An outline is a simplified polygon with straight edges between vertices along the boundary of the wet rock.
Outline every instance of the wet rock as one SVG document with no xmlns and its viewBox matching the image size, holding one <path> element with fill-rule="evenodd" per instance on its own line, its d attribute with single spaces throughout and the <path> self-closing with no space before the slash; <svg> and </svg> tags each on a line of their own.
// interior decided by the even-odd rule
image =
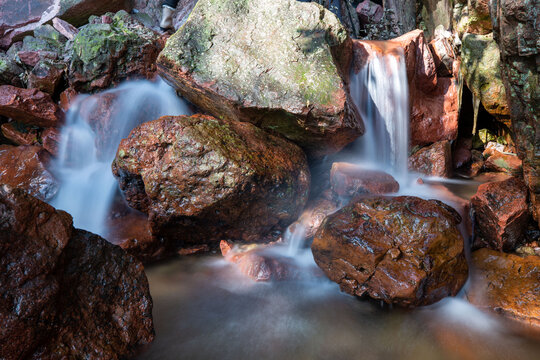
<svg viewBox="0 0 540 360">
<path fill-rule="evenodd" d="M 14 122 L 5 123 L 0 126 L 3 135 L 12 142 L 17 145 L 35 145 L 39 144 L 39 135 L 38 130 L 34 127 L 26 126 L 22 124 Z"/>
<path fill-rule="evenodd" d="M 160 50 L 157 33 L 145 27 L 123 10 L 115 14 L 109 14 L 113 23 L 91 23 L 81 28 L 79 32 L 74 38 L 70 52 L 71 56 L 68 75 L 69 83 L 75 90 L 87 92 L 105 88 L 127 78 L 152 78 L 155 74 L 155 62 Z"/>
<path fill-rule="evenodd" d="M 540 331 L 540 304 L 538 296 L 538 290 L 540 275 L 540 258 L 536 256 L 530 256 L 522 257 L 511 254 L 507 254 L 488 249 L 481 249 L 473 252 L 472 257 L 474 268 L 473 276 L 471 278 L 471 283 L 466 292 L 467 299 L 477 307 L 502 315 L 516 323 L 529 328 L 538 335 Z"/>
<path fill-rule="evenodd" d="M 54 95 L 63 77 L 65 71 L 63 64 L 57 64 L 44 61 L 39 61 L 29 74 L 27 84 L 28 88 L 38 89 L 39 90 L 49 94 Z"/>
<path fill-rule="evenodd" d="M 360 2 L 356 8 L 356 11 L 362 24 L 366 24 L 379 23 L 383 17 L 384 13 L 382 6 L 369 0 L 365 0 Z"/>
<path fill-rule="evenodd" d="M 221 251 L 226 260 L 234 264 L 236 264 L 241 273 L 253 280 L 258 281 L 275 281 L 299 278 L 301 273 L 299 268 L 295 264 L 292 258 L 288 258 L 280 254 L 271 252 L 272 244 L 261 245 L 263 244 L 237 245 L 231 242 L 222 240 L 220 244 Z"/>
<path fill-rule="evenodd" d="M 452 174 L 452 159 L 451 146 L 449 141 L 441 141 L 426 147 L 422 148 L 410 156 L 408 162 L 410 170 L 414 170 L 427 175 L 443 177 L 450 177 Z"/>
<path fill-rule="evenodd" d="M 29 35 L 34 29 L 46 23 L 50 22 L 53 18 L 58 17 L 76 26 L 80 26 L 86 23 L 90 15 L 99 15 L 111 11 L 117 11 L 123 9 L 129 11 L 132 9 L 131 1 L 121 0 L 31 0 L 24 3 L 24 7 L 19 1 L 0 0 L 0 48 L 8 48 L 13 42 L 21 40 L 25 35 Z"/>
<path fill-rule="evenodd" d="M 339 196 L 351 197 L 362 194 L 377 194 L 394 193 L 399 191 L 399 183 L 390 175 L 384 172 L 366 169 L 354 164 L 339 162 L 334 162 L 331 169 L 330 180 L 332 191 Z"/>
<path fill-rule="evenodd" d="M 500 50 L 501 66 L 500 70 L 505 88 L 512 121 L 513 139 L 517 148 L 517 154 L 523 161 L 524 178 L 529 190 L 534 219 L 540 224 L 540 135 L 538 114 L 540 114 L 540 102 L 538 88 L 538 74 L 537 61 L 540 50 L 540 44 L 538 40 L 537 17 L 538 13 L 533 2 L 522 0 L 514 1 L 490 1 L 490 8 L 494 38 Z"/>
<path fill-rule="evenodd" d="M 218 117 L 253 123 L 264 129 L 279 133 L 302 147 L 310 157 L 316 158 L 338 151 L 363 133 L 364 129 L 356 108 L 347 92 L 347 83 L 351 51 L 351 41 L 345 29 L 333 14 L 319 5 L 288 0 L 265 2 L 248 0 L 239 5 L 233 0 L 219 1 L 199 0 L 185 25 L 176 33 L 170 37 L 158 60 L 160 71 L 167 81 L 174 85 L 184 97 L 203 110 Z"/>
<path fill-rule="evenodd" d="M 5 184 L 15 188 L 19 188 L 40 199 L 47 201 L 53 198 L 58 190 L 59 185 L 54 177 L 48 169 L 48 165 L 50 162 L 50 154 L 40 146 L 20 146 L 0 145 L 0 177 L 0 184 Z"/>
<path fill-rule="evenodd" d="M 294 232 L 298 231 L 303 232 L 304 239 L 312 239 L 315 235 L 326 216 L 330 215 L 339 209 L 339 203 L 337 200 L 331 199 L 322 196 L 318 198 L 309 201 L 306 206 L 299 219 L 289 226 L 289 230 Z"/>
<path fill-rule="evenodd" d="M 480 185 L 477 192 L 471 199 L 471 203 L 475 214 L 476 230 L 476 235 L 474 243 L 474 247 L 487 247 L 501 251 L 508 251 L 514 249 L 521 239 L 525 231 L 529 218 L 529 214 L 527 202 L 527 190 L 522 180 L 513 177 L 504 180 L 491 182 Z"/>
<path fill-rule="evenodd" d="M 0 287 L 2 294 L 0 310 L 0 357 L 8 359 L 31 358 L 113 358 L 133 356 L 138 347 L 150 343 L 154 336 L 152 318 L 152 302 L 142 265 L 119 248 L 92 234 L 73 228 L 71 218 L 67 213 L 57 210 L 17 189 L 13 190 L 5 186 L 0 186 L 0 250 Z"/>
<path fill-rule="evenodd" d="M 61 138 L 61 131 L 57 128 L 47 128 L 41 132 L 41 143 L 44 149 L 53 155 L 58 155 L 59 146 Z"/>
<path fill-rule="evenodd" d="M 4 116 L 25 124 L 45 127 L 58 126 L 61 118 L 61 111 L 48 94 L 35 89 L 25 89 L 19 88 L 9 85 L 2 85 L 0 88 L 0 115 Z"/>
<path fill-rule="evenodd" d="M 446 140 L 453 140 L 457 137 L 458 121 L 458 89 L 454 78 L 442 77 L 437 77 L 437 65 L 421 30 L 415 30 L 397 38 L 386 41 L 354 41 L 354 68 L 357 73 L 373 55 L 380 54 L 397 56 L 402 50 L 406 67 L 409 90 L 411 144 L 423 146 L 436 142 Z"/>
<path fill-rule="evenodd" d="M 67 112 L 69 108 L 79 94 L 78 93 L 75 89 L 74 89 L 70 87 L 60 93 L 59 98 L 60 99 L 59 104 L 60 108 L 65 112 Z"/>
<path fill-rule="evenodd" d="M 307 200 L 309 188 L 309 171 L 305 156 L 297 146 L 280 137 L 270 135 L 251 124 L 234 121 L 217 119 L 206 115 L 164 117 L 142 124 L 133 130 L 128 138 L 122 141 L 113 164 L 113 171 L 130 206 L 148 214 L 154 238 L 165 238 L 170 248 L 187 247 L 203 243 L 215 243 L 222 239 L 235 239 L 247 241 L 264 241 L 264 237 L 276 230 L 281 230 L 298 217 Z"/>
<path fill-rule="evenodd" d="M 487 170 L 507 173 L 510 175 L 517 176 L 522 173 L 522 161 L 514 154 L 508 154 L 495 151 L 485 161 L 484 165 Z"/>
<path fill-rule="evenodd" d="M 486 110 L 500 121 L 508 123 L 510 112 L 506 98 L 505 88 L 502 81 L 500 72 L 501 68 L 499 49 L 491 34 L 483 35 L 465 34 L 462 41 L 462 71 L 466 84 L 475 97 L 479 99 Z"/>
<path fill-rule="evenodd" d="M 343 292 L 359 296 L 367 295 L 374 299 L 406 307 L 431 304 L 447 296 L 455 295 L 466 282 L 468 270 L 464 252 L 464 242 L 457 226 L 461 221 L 459 214 L 453 209 L 439 201 L 405 196 L 392 198 L 388 197 L 376 196 L 357 199 L 347 206 L 327 217 L 314 239 L 312 249 L 315 261 L 330 279 L 338 283 Z"/>
<path fill-rule="evenodd" d="M 4 52 L 0 52 L 0 85 L 7 85 L 22 86 L 22 82 L 21 77 L 24 73 L 24 69 L 17 64 L 13 59 Z"/>
</svg>

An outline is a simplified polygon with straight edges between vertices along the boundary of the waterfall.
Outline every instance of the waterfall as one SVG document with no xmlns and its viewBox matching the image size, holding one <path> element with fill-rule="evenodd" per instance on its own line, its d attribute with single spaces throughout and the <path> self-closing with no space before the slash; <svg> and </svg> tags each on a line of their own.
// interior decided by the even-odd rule
<svg viewBox="0 0 540 360">
<path fill-rule="evenodd" d="M 403 55 L 401 51 L 397 54 L 374 55 L 358 73 L 352 75 L 350 87 L 351 95 L 362 117 L 366 129 L 365 134 L 356 141 L 357 162 L 368 167 L 376 168 L 392 174 L 400 184 L 407 180 L 408 168 L 407 164 L 409 147 L 409 107 L 407 73 Z"/>
<path fill-rule="evenodd" d="M 111 164 L 114 159 L 120 141 L 129 135 L 130 131 L 139 124 L 156 119 L 160 116 L 190 114 L 187 104 L 177 96 L 174 90 L 161 80 L 157 82 L 141 81 L 130 81 L 116 88 L 92 96 L 82 95 L 77 98 L 67 113 L 66 122 L 61 131 L 61 138 L 58 156 L 53 166 L 53 170 L 60 183 L 60 190 L 50 204 L 73 215 L 74 226 L 107 237 L 106 221 L 117 189 L 117 183 L 111 171 Z"/>
</svg>

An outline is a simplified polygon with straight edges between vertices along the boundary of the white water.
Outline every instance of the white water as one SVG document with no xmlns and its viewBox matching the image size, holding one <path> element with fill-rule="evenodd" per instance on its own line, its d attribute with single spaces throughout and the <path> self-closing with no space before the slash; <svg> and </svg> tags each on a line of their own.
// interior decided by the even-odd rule
<svg viewBox="0 0 540 360">
<path fill-rule="evenodd" d="M 178 97 L 173 89 L 161 80 L 157 82 L 141 81 L 127 82 L 116 88 L 103 93 L 116 95 L 111 107 L 112 113 L 110 120 L 104 122 L 105 130 L 95 132 L 89 124 L 89 119 L 98 109 L 98 98 L 94 96 L 79 96 L 69 110 L 67 114 L 66 124 L 62 127 L 59 155 L 54 166 L 55 175 L 61 183 L 59 192 L 52 201 L 52 205 L 69 213 L 73 216 L 75 227 L 87 230 L 105 237 L 107 236 L 106 220 L 109 214 L 112 202 L 117 190 L 117 183 L 112 173 L 111 165 L 120 141 L 129 135 L 130 131 L 139 124 L 156 119 L 161 116 L 191 114 L 185 102 Z"/>
</svg>

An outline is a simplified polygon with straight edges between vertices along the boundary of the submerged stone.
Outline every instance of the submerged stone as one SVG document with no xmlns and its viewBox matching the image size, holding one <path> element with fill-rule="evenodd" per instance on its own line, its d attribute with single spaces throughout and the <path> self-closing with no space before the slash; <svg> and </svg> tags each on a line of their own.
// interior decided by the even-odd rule
<svg viewBox="0 0 540 360">
<path fill-rule="evenodd" d="M 345 29 L 331 12 L 313 3 L 303 3 L 292 0 L 239 1 L 235 0 L 199 0 L 184 26 L 169 39 L 158 59 L 158 65 L 164 78 L 175 86 L 183 96 L 200 108 L 215 116 L 252 123 L 263 129 L 278 133 L 304 148 L 310 157 L 318 157 L 338 151 L 363 133 L 363 125 L 347 91 L 347 83 L 351 54 L 351 41 Z"/>
<path fill-rule="evenodd" d="M 283 138 L 269 134 L 251 124 L 199 115 L 174 117 L 166 116 L 143 124 L 134 129 L 127 139 L 122 140 L 113 164 L 113 171 L 130 206 L 148 214 L 153 235 L 156 240 L 165 239 L 169 251 L 202 243 L 216 244 L 220 239 L 230 239 L 261 242 L 273 232 L 282 230 L 296 219 L 307 201 L 310 179 L 306 158 L 301 149 Z"/>
</svg>

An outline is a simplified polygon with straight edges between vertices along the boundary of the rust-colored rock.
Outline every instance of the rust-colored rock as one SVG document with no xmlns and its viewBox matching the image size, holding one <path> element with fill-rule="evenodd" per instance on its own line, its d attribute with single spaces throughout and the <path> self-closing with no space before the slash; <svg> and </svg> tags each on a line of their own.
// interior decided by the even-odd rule
<svg viewBox="0 0 540 360">
<path fill-rule="evenodd" d="M 409 169 L 428 175 L 443 177 L 450 177 L 452 174 L 452 159 L 451 146 L 449 141 L 442 141 L 420 149 L 409 157 Z"/>
<path fill-rule="evenodd" d="M 318 158 L 337 152 L 364 133 L 364 127 L 357 110 L 347 90 L 351 55 L 351 41 L 345 29 L 333 13 L 315 4 L 288 0 L 277 0 L 266 2 L 247 0 L 240 6 L 233 0 L 212 1 L 208 0 L 199 0 L 185 25 L 170 37 L 158 60 L 158 67 L 162 76 L 170 83 L 174 85 L 183 96 L 202 110 L 217 117 L 252 123 L 262 128 L 282 135 L 302 147 L 310 158 Z"/>
<path fill-rule="evenodd" d="M 521 240 L 529 220 L 529 214 L 527 202 L 527 190 L 523 181 L 518 178 L 511 177 L 504 180 L 491 182 L 480 185 L 477 192 L 471 199 L 472 207 L 475 213 L 476 231 L 474 243 L 475 247 L 487 247 L 501 251 L 512 250 Z"/>
<path fill-rule="evenodd" d="M 429 43 L 429 46 L 432 53 L 437 71 L 438 76 L 451 77 L 453 73 L 454 66 L 454 62 L 456 58 L 454 51 L 450 42 L 448 39 L 442 36 L 438 36 Z"/>
<path fill-rule="evenodd" d="M 17 145 L 35 145 L 39 144 L 39 137 L 38 130 L 35 128 L 25 126 L 22 124 L 13 122 L 1 124 L 0 128 L 4 137 L 8 139 Z"/>
<path fill-rule="evenodd" d="M 540 257 L 534 255 L 522 257 L 516 255 L 503 253 L 488 249 L 481 249 L 473 252 L 472 257 L 474 267 L 470 285 L 467 289 L 466 294 L 468 300 L 477 307 L 499 314 L 522 326 L 530 329 L 523 329 L 533 331 L 536 336 L 540 335 L 540 300 L 539 296 L 540 276 Z"/>
<path fill-rule="evenodd" d="M 222 240 L 220 244 L 221 251 L 226 260 L 234 264 L 236 264 L 241 273 L 255 281 L 265 281 L 294 279 L 300 277 L 301 273 L 300 269 L 296 266 L 293 259 L 274 253 L 269 252 L 272 248 L 271 244 L 261 245 L 263 244 L 240 245 L 236 245 L 231 242 Z"/>
<path fill-rule="evenodd" d="M 47 128 L 41 132 L 41 141 L 43 148 L 53 155 L 57 155 L 58 154 L 60 139 L 61 141 L 61 131 L 57 128 Z"/>
<path fill-rule="evenodd" d="M 414 30 L 397 38 L 386 41 L 367 41 L 353 40 L 354 56 L 354 68 L 356 72 L 369 61 L 370 57 L 377 55 L 395 55 L 404 54 L 409 89 L 411 145 L 426 145 L 436 142 L 456 139 L 458 126 L 458 93 L 455 77 L 438 77 L 436 62 L 421 30 Z M 453 61 L 452 66 L 456 66 L 457 62 Z"/>
<path fill-rule="evenodd" d="M 59 126 L 60 116 L 60 111 L 58 107 L 53 101 L 49 95 L 38 90 L 34 89 L 25 89 L 19 88 L 9 85 L 2 85 L 0 88 L 0 115 L 7 117 L 22 123 L 43 127 Z"/>
<path fill-rule="evenodd" d="M 384 172 L 366 169 L 354 164 L 341 162 L 336 162 L 332 164 L 330 176 L 330 180 L 332 191 L 339 196 L 352 197 L 361 194 L 377 194 L 394 193 L 399 191 L 399 183 L 390 175 Z"/>
<path fill-rule="evenodd" d="M 0 358 L 6 359 L 35 358 L 74 358 L 109 359 L 133 356 L 140 346 L 149 344 L 153 340 L 152 302 L 142 265 L 119 248 L 92 234 L 73 228 L 71 217 L 63 211 L 59 211 L 20 190 L 1 185 L 0 191 L 0 290 L 2 294 L 0 310 Z"/>
<path fill-rule="evenodd" d="M 514 154 L 502 153 L 498 151 L 494 151 L 485 161 L 484 165 L 487 170 L 499 172 L 504 172 L 514 176 L 519 176 L 522 172 L 522 161 Z"/>
<path fill-rule="evenodd" d="M 298 220 L 289 226 L 289 231 L 303 231 L 305 239 L 312 239 L 315 235 L 326 216 L 334 212 L 339 209 L 338 201 L 326 198 L 323 196 L 314 200 L 310 200 L 307 204 L 304 210 Z"/>
<path fill-rule="evenodd" d="M 63 77 L 65 71 L 64 69 L 64 65 L 51 63 L 44 61 L 40 61 L 34 67 L 28 76 L 28 83 L 27 87 L 40 90 L 51 95 L 54 95 Z"/>
<path fill-rule="evenodd" d="M 143 124 L 135 128 L 127 139 L 122 140 L 113 164 L 113 171 L 130 206 L 148 214 L 154 238 L 165 238 L 170 248 L 188 247 L 202 243 L 215 243 L 222 239 L 234 239 L 248 241 L 264 241 L 264 237 L 276 230 L 282 230 L 298 217 L 307 200 L 310 178 L 306 159 L 301 149 L 283 138 L 271 135 L 248 123 L 216 119 L 206 115 L 172 117 L 166 116 Z"/>
<path fill-rule="evenodd" d="M 61 92 L 59 97 L 60 99 L 59 104 L 61 109 L 65 112 L 67 112 L 69 108 L 79 94 L 76 90 L 70 87 L 65 90 Z"/>
<path fill-rule="evenodd" d="M 18 146 L 0 145 L 0 184 L 6 184 L 12 187 L 21 189 L 38 198 L 46 201 L 52 199 L 58 190 L 58 183 L 47 167 L 50 161 L 50 154 L 40 146 Z"/>
<path fill-rule="evenodd" d="M 468 270 L 464 250 L 464 242 L 457 226 L 461 220 L 459 214 L 452 208 L 437 200 L 424 200 L 411 196 L 391 197 L 376 196 L 355 199 L 351 204 L 328 216 L 314 238 L 312 249 L 315 261 L 330 279 L 338 283 L 343 291 L 356 296 L 368 295 L 372 298 L 406 307 L 412 307 L 434 303 L 447 296 L 455 295 L 466 282 Z"/>
</svg>

